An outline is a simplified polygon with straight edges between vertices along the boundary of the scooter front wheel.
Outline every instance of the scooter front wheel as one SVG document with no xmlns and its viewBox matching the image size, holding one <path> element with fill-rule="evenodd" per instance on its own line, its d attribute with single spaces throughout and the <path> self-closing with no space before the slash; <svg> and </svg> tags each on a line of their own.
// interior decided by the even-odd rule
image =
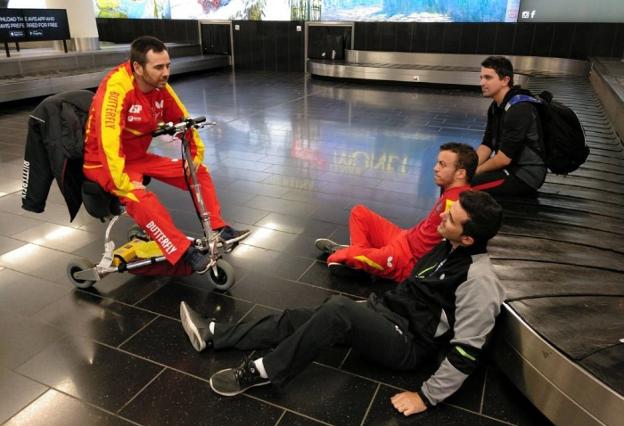
<svg viewBox="0 0 624 426">
<path fill-rule="evenodd" d="M 218 259 L 216 263 L 217 275 L 212 267 L 207 271 L 206 275 L 209 280 L 216 290 L 225 291 L 229 289 L 235 282 L 235 275 L 234 268 L 226 261 L 222 259 Z"/>
<path fill-rule="evenodd" d="M 68 264 L 66 268 L 66 272 L 69 279 L 75 286 L 81 289 L 86 289 L 92 287 L 96 281 L 90 280 L 83 280 L 75 278 L 74 274 L 78 272 L 84 271 L 95 267 L 93 263 L 87 259 L 83 258 L 76 258 L 71 260 Z"/>
</svg>

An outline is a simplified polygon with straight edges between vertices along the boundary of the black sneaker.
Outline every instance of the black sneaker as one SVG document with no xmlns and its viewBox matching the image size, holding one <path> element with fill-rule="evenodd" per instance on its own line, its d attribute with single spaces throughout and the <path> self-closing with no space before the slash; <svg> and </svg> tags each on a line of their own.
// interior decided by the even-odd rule
<svg viewBox="0 0 624 426">
<path fill-rule="evenodd" d="M 214 374 L 210 379 L 210 385 L 214 392 L 223 396 L 235 396 L 243 392 L 252 387 L 265 385 L 270 383 L 269 379 L 262 378 L 251 358 L 246 358 L 238 368 L 231 368 L 222 370 Z"/>
<path fill-rule="evenodd" d="M 194 246 L 192 244 L 187 250 L 183 256 L 184 260 L 189 263 L 194 272 L 199 274 L 203 274 L 208 271 L 210 262 L 209 258 Z"/>
<path fill-rule="evenodd" d="M 180 305 L 180 317 L 182 325 L 192 344 L 195 350 L 199 352 L 203 351 L 207 347 L 212 347 L 213 343 L 213 333 L 210 332 L 209 325 L 212 320 L 203 318 L 183 301 Z"/>
<path fill-rule="evenodd" d="M 328 268 L 331 274 L 341 278 L 350 279 L 370 279 L 369 274 L 364 271 L 360 269 L 356 269 L 342 263 L 330 262 L 328 264 Z"/>
<path fill-rule="evenodd" d="M 219 236 L 225 245 L 230 245 L 236 242 L 238 242 L 248 237 L 251 233 L 251 231 L 246 229 L 244 230 L 237 230 L 227 225 L 219 230 Z"/>
<path fill-rule="evenodd" d="M 324 238 L 320 238 L 315 240 L 315 244 L 316 248 L 325 253 L 329 255 L 333 254 L 335 252 L 340 249 L 347 248 L 350 246 L 339 244 L 329 239 Z"/>
</svg>

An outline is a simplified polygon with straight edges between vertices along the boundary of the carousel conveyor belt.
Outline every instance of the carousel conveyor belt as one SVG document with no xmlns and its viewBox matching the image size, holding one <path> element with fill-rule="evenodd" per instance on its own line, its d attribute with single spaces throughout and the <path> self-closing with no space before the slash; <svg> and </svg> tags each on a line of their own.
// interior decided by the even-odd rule
<svg viewBox="0 0 624 426">
<path fill-rule="evenodd" d="M 346 49 L 345 58 L 340 60 L 312 59 L 307 60 L 307 71 L 316 76 L 335 78 L 423 83 L 447 85 L 478 86 L 481 63 L 485 57 L 484 55 L 405 52 L 393 52 L 352 50 Z M 526 87 L 529 77 L 537 75 L 587 75 L 589 65 L 586 61 L 558 58 L 523 56 L 508 56 L 512 62 L 515 70 L 514 83 Z"/>
<path fill-rule="evenodd" d="M 497 273 L 507 290 L 507 298 L 494 338 L 492 353 L 497 363 L 529 399 L 554 423 L 563 425 L 622 424 L 624 417 L 624 246 L 620 243 L 624 238 L 624 155 L 621 142 L 613 130 L 587 78 L 581 77 L 532 77 L 527 86 L 534 92 L 548 90 L 577 113 L 585 129 L 590 155 L 586 163 L 578 170 L 567 176 L 549 175 L 537 198 L 530 199 L 510 198 L 501 200 L 505 210 L 505 221 L 500 233 L 490 244 L 490 251 Z"/>
</svg>

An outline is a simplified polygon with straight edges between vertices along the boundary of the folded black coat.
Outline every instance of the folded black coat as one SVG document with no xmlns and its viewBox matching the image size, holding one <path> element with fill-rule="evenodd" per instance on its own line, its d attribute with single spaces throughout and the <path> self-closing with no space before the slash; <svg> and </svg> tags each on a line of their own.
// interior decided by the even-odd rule
<svg viewBox="0 0 624 426">
<path fill-rule="evenodd" d="M 79 90 L 60 93 L 46 98 L 32 112 L 29 119 L 22 180 L 22 209 L 38 213 L 44 211 L 52 180 L 55 179 L 68 207 L 71 221 L 76 217 L 82 203 L 81 187 L 84 179 L 82 171 L 84 135 L 84 130 L 93 93 L 87 90 Z"/>
</svg>

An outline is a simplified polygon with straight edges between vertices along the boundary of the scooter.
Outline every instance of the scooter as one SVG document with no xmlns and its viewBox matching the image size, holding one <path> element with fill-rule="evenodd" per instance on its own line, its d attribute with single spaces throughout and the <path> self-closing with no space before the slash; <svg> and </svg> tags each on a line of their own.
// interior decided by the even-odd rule
<svg viewBox="0 0 624 426">
<path fill-rule="evenodd" d="M 121 216 L 127 213 L 117 198 L 106 192 L 95 182 L 86 181 L 83 187 L 83 199 L 85 207 L 90 214 L 102 220 L 110 219 L 105 233 L 104 252 L 100 261 L 96 264 L 85 258 L 76 258 L 69 262 L 66 269 L 69 280 L 77 287 L 81 289 L 89 288 L 109 274 L 127 272 L 139 275 L 189 275 L 193 273 L 189 264 L 182 260 L 173 265 L 169 264 L 156 242 L 150 239 L 146 232 L 137 225 L 133 225 L 127 232 L 128 242 L 117 249 L 111 237 L 111 231 Z M 187 237 L 197 249 L 210 258 L 209 268 L 205 275 L 214 288 L 221 291 L 229 289 L 235 282 L 234 268 L 222 258 L 222 252 L 230 252 L 237 243 L 228 244 L 220 238 L 219 233 L 212 230 L 210 222 L 210 215 L 205 206 L 190 149 L 190 144 L 186 137 L 187 132 L 193 128 L 197 129 L 214 125 L 214 122 L 207 122 L 204 116 L 184 119 L 178 123 L 162 123 L 152 136 L 170 135 L 174 139 L 180 140 L 182 164 L 185 172 L 185 177 L 203 232 L 203 238 Z M 106 213 L 102 213 L 102 205 L 106 205 Z"/>
</svg>

